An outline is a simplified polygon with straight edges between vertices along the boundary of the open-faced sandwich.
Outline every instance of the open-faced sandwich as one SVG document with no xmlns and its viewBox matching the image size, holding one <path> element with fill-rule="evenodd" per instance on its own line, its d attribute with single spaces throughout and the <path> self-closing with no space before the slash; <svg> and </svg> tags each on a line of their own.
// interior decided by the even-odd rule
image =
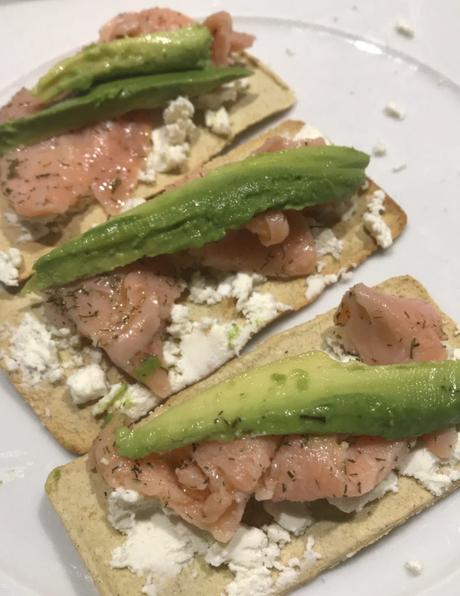
<svg viewBox="0 0 460 596">
<path fill-rule="evenodd" d="M 163 399 L 204 378 L 241 351 L 252 336 L 276 318 L 311 303 L 326 287 L 357 266 L 380 246 L 388 247 L 405 226 L 405 214 L 381 189 L 364 177 L 368 156 L 353 149 L 329 145 L 313 128 L 291 120 L 208 164 L 187 182 L 71 240 L 38 260 L 27 288 L 39 291 L 41 296 L 0 296 L 2 310 L 8 322 L 1 337 L 2 365 L 18 389 L 53 435 L 67 448 L 78 453 L 86 453 L 108 414 L 121 410 L 134 419 L 143 416 Z"/>
<path fill-rule="evenodd" d="M 0 283 L 13 286 L 29 275 L 33 261 L 61 241 L 157 194 L 184 174 L 200 166 L 222 150 L 236 135 L 252 125 L 293 105 L 294 96 L 287 86 L 265 66 L 243 51 L 252 45 L 254 36 L 233 31 L 232 17 L 226 12 L 215 13 L 200 23 L 171 9 L 153 9 L 120 14 L 101 28 L 99 40 L 53 66 L 31 89 L 21 89 L 0 111 Z"/>
<path fill-rule="evenodd" d="M 460 485 L 460 446 L 455 425 L 460 422 L 460 343 L 454 322 L 440 312 L 423 288 L 411 277 L 392 278 L 375 289 L 358 284 L 345 294 L 338 309 L 259 344 L 255 350 L 228 364 L 212 377 L 173 397 L 142 422 L 134 424 L 116 417 L 109 422 L 87 456 L 55 470 L 48 478 L 47 492 L 83 558 L 101 594 L 210 594 L 247 595 L 284 593 L 350 557 Z"/>
</svg>

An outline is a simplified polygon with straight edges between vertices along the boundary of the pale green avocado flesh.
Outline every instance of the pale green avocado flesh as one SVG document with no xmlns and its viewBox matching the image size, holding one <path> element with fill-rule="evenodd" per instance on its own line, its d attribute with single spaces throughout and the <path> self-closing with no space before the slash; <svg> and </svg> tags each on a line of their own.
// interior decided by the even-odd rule
<svg viewBox="0 0 460 596">
<path fill-rule="evenodd" d="M 21 145 L 30 145 L 59 134 L 78 129 L 105 120 L 116 118 L 131 111 L 157 108 L 181 95 L 193 97 L 212 90 L 227 82 L 250 75 L 251 71 L 243 67 L 209 67 L 199 70 L 191 70 L 133 77 L 102 83 L 94 87 L 87 94 L 66 99 L 27 116 L 5 122 L 0 125 L 0 156 Z"/>
<path fill-rule="evenodd" d="M 78 279 L 109 271 L 147 256 L 176 253 L 181 250 L 200 247 L 223 237 L 228 229 L 239 229 L 256 214 L 271 209 L 300 209 L 322 203 L 347 199 L 357 191 L 365 179 L 365 169 L 369 160 L 367 155 L 351 148 L 331 146 L 291 149 L 279 152 L 257 154 L 243 161 L 223 166 L 212 171 L 205 176 L 191 181 L 92 229 L 48 253 L 34 264 L 35 275 L 26 286 L 26 290 L 42 290 L 52 286 L 59 286 Z"/>
<path fill-rule="evenodd" d="M 377 436 L 392 440 L 410 438 L 460 423 L 460 361 L 422 362 L 396 365 L 370 366 L 358 362 L 342 363 L 335 361 L 322 352 L 310 352 L 246 371 L 212 387 L 175 406 L 168 407 L 160 414 L 133 426 L 119 428 L 116 432 L 116 447 L 120 455 L 135 459 L 154 453 L 164 452 L 198 442 L 211 440 L 230 441 L 243 436 L 306 434 L 321 435 L 335 433 Z"/>
<path fill-rule="evenodd" d="M 149 74 L 155 74 L 204 68 L 209 63 L 212 38 L 208 29 L 203 26 L 195 25 L 175 30 L 119 39 L 104 43 L 96 43 L 85 47 L 80 51 L 56 64 L 44 75 L 39 80 L 31 92 L 44 101 L 50 101 L 63 93 L 74 92 L 85 92 L 97 82 Z"/>
</svg>

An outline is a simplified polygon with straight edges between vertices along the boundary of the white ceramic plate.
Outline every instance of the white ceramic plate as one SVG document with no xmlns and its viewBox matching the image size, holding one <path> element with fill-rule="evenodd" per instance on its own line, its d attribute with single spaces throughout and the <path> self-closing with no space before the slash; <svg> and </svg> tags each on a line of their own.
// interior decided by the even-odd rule
<svg viewBox="0 0 460 596">
<path fill-rule="evenodd" d="M 460 265 L 458 260 L 457 221 L 460 180 L 459 146 L 460 130 L 460 89 L 430 69 L 401 54 L 332 29 L 292 21 L 263 18 L 237 18 L 238 29 L 257 34 L 255 54 L 270 64 L 296 91 L 299 103 L 290 115 L 311 122 L 336 142 L 351 145 L 369 151 L 378 140 L 387 146 L 387 157 L 372 159 L 369 173 L 407 210 L 410 226 L 391 251 L 371 259 L 357 271 L 353 280 L 373 284 L 393 275 L 409 273 L 421 280 L 444 309 L 460 321 Z M 43 594 L 51 596 L 92 595 L 95 591 L 79 559 L 44 494 L 43 483 L 51 468 L 72 459 L 49 436 L 5 379 L 0 377 L 2 408 L 0 424 L 0 475 L 5 481 L 0 487 L 0 594 L 19 596 Z M 393 533 L 387 538 L 298 592 L 307 595 L 324 596 L 332 594 L 367 596 L 371 590 L 374 596 L 421 594 L 458 594 L 460 551 L 460 495 L 454 495 Z M 336 305 L 347 286 L 343 284 L 330 290 L 312 307 L 296 316 L 286 319 L 271 332 L 292 326 Z M 392 100 L 408 112 L 404 121 L 395 121 L 383 115 L 383 107 Z M 424 573 L 416 578 L 410 577 L 403 567 L 408 559 L 419 559 L 424 566 Z M 38 71 L 17 81 L 16 87 L 32 84 Z M 14 89 L 10 88 L 0 95 L 1 104 L 6 102 Z M 391 170 L 406 163 L 406 168 L 397 174 Z"/>
</svg>

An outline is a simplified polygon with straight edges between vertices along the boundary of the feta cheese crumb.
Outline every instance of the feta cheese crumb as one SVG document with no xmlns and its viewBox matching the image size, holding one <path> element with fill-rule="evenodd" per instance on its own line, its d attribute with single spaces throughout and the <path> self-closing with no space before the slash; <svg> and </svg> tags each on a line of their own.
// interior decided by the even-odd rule
<svg viewBox="0 0 460 596">
<path fill-rule="evenodd" d="M 382 142 L 378 142 L 373 146 L 372 150 L 372 154 L 377 157 L 382 157 L 386 155 L 387 154 L 387 150 L 385 146 Z"/>
<path fill-rule="evenodd" d="M 327 287 L 337 282 L 339 278 L 337 274 L 314 274 L 306 277 L 306 286 L 305 297 L 308 302 L 312 301 L 320 295 L 325 289 Z"/>
<path fill-rule="evenodd" d="M 404 162 L 392 167 L 392 172 L 397 173 L 398 173 L 406 169 L 407 168 L 407 164 Z"/>
<path fill-rule="evenodd" d="M 122 207 L 120 212 L 123 213 L 146 202 L 146 199 L 139 197 L 133 197 L 135 198 L 130 198 L 126 200 Z"/>
<path fill-rule="evenodd" d="M 171 312 L 171 323 L 167 329 L 169 336 L 163 346 L 163 353 L 166 363 L 169 367 L 169 380 L 173 391 L 177 391 L 209 374 L 240 351 L 254 333 L 263 325 L 277 317 L 279 313 L 290 310 L 290 306 L 277 301 L 271 293 L 253 291 L 265 279 L 262 275 L 241 273 L 229 275 L 223 278 L 219 282 L 206 279 L 201 273 L 195 273 L 192 278 L 189 287 L 191 301 L 200 304 L 215 304 L 226 298 L 236 298 L 235 308 L 244 318 L 243 322 L 239 319 L 223 321 L 213 318 L 205 317 L 197 321 L 191 321 L 189 307 L 179 304 L 174 306 Z"/>
<path fill-rule="evenodd" d="M 295 536 L 298 536 L 304 533 L 307 527 L 311 526 L 315 522 L 310 513 L 306 503 L 298 502 L 277 502 L 267 501 L 263 503 L 264 510 L 271 515 L 277 524 Z"/>
<path fill-rule="evenodd" d="M 194 105 L 190 101 L 187 97 L 180 96 L 179 97 L 171 101 L 165 109 L 163 113 L 163 119 L 166 124 L 172 124 L 176 123 L 181 120 L 185 120 L 193 118 L 195 111 Z"/>
<path fill-rule="evenodd" d="M 417 560 L 410 560 L 405 563 L 405 567 L 409 573 L 413 576 L 417 576 L 421 575 L 424 569 L 424 568 L 421 562 Z"/>
<path fill-rule="evenodd" d="M 222 105 L 236 102 L 249 88 L 250 84 L 249 79 L 243 78 L 223 85 L 218 89 L 212 92 L 201 95 L 197 98 L 196 103 L 197 107 L 200 108 L 212 110 L 218 110 Z"/>
<path fill-rule="evenodd" d="M 259 274 L 239 273 L 226 276 L 219 281 L 215 281 L 205 277 L 199 272 L 195 272 L 192 277 L 188 287 L 190 294 L 189 299 L 193 302 L 199 304 L 216 304 L 226 298 L 235 298 L 237 301 L 235 306 L 240 313 L 245 303 L 249 298 L 255 287 L 264 282 L 266 278 Z"/>
<path fill-rule="evenodd" d="M 380 247 L 384 249 L 388 248 L 392 245 L 393 241 L 391 230 L 381 216 L 385 211 L 384 201 L 386 196 L 384 192 L 379 189 L 374 192 L 366 210 L 363 216 L 363 220 L 365 228 L 372 236 Z"/>
<path fill-rule="evenodd" d="M 231 126 L 229 114 L 227 110 L 223 105 L 217 110 L 205 110 L 205 123 L 206 127 L 210 129 L 213 133 L 217 135 L 226 137 L 230 136 L 231 132 Z"/>
<path fill-rule="evenodd" d="M 403 120 L 406 116 L 406 112 L 394 102 L 389 102 L 384 108 L 384 114 L 387 116 L 397 120 Z"/>
<path fill-rule="evenodd" d="M 108 510 L 107 516 L 110 523 L 113 527 L 121 532 L 126 533 L 134 527 L 136 515 L 146 501 L 143 496 L 136 491 L 121 487 L 113 490 L 109 495 L 107 500 Z M 156 501 L 150 500 L 148 505 L 153 508 L 156 504 Z"/>
<path fill-rule="evenodd" d="M 411 39 L 414 37 L 415 33 L 414 29 L 404 20 L 399 18 L 396 22 L 394 27 L 396 32 L 401 35 L 409 39 Z"/>
<path fill-rule="evenodd" d="M 228 544 L 214 543 L 208 550 L 205 556 L 205 561 L 212 566 L 218 567 L 226 563 L 234 576 L 233 580 L 226 588 L 225 593 L 229 596 L 265 596 L 272 593 L 273 580 L 270 570 L 275 567 L 280 553 L 280 545 L 284 545 L 290 538 L 288 532 L 271 531 L 252 527 L 241 526 Z"/>
<path fill-rule="evenodd" d="M 330 144 L 324 135 L 317 128 L 307 123 L 294 135 L 293 140 L 296 141 L 311 140 L 320 139 L 320 138 L 325 140 L 326 144 Z"/>
<path fill-rule="evenodd" d="M 405 459 L 399 464 L 399 471 L 401 475 L 415 478 L 418 481 L 435 496 L 440 496 L 450 485 L 453 482 L 460 479 L 460 471 L 452 467 L 446 465 L 442 465 L 439 459 L 426 448 L 422 447 L 418 447 L 409 453 Z"/>
<path fill-rule="evenodd" d="M 254 332 L 259 329 L 264 325 L 273 320 L 277 317 L 279 313 L 292 310 L 292 307 L 277 301 L 273 295 L 269 293 L 253 292 L 249 298 L 242 307 L 241 311 L 251 324 L 252 324 Z"/>
<path fill-rule="evenodd" d="M 74 403 L 78 405 L 83 404 L 101 397 L 106 393 L 107 389 L 106 379 L 104 370 L 97 364 L 93 363 L 82 367 L 67 378 L 67 384 L 69 388 L 71 397 Z"/>
<path fill-rule="evenodd" d="M 110 391 L 95 404 L 92 411 L 94 416 L 98 416 L 105 413 L 110 413 L 116 411 L 123 413 L 133 420 L 137 420 L 145 415 L 155 407 L 161 400 L 145 387 L 136 383 L 131 385 L 124 383 L 117 383 L 111 386 Z"/>
<path fill-rule="evenodd" d="M 126 524 L 128 528 L 126 540 L 112 551 L 111 564 L 112 568 L 127 568 L 138 575 L 147 577 L 143 592 L 149 594 L 155 594 L 165 586 L 168 580 L 178 575 L 183 568 L 191 561 L 196 554 L 205 554 L 208 543 L 202 532 L 187 525 L 175 516 L 167 516 L 160 509 L 148 516 L 139 517 L 130 527 L 129 515 Z"/>
<path fill-rule="evenodd" d="M 8 371 L 13 372 L 17 371 L 20 375 L 24 384 L 33 386 L 44 380 L 55 383 L 63 379 L 64 372 L 59 359 L 57 345 L 51 330 L 30 313 L 26 313 L 18 327 L 11 329 L 7 354 L 3 354 L 4 363 Z"/>
<path fill-rule="evenodd" d="M 328 228 L 322 229 L 314 228 L 313 232 L 315 236 L 315 241 L 316 251 L 319 256 L 323 256 L 328 254 L 332 255 L 334 259 L 339 259 L 343 249 L 344 244 L 342 240 L 336 237 L 332 229 Z"/>
<path fill-rule="evenodd" d="M 295 55 L 295 53 L 291 48 L 287 47 L 286 49 L 285 47 L 285 52 L 287 56 L 291 57 Z"/>
<path fill-rule="evenodd" d="M 16 248 L 10 248 L 5 251 L 0 251 L 0 282 L 7 286 L 18 286 L 19 282 L 19 268 L 21 267 L 23 259 L 20 251 Z"/>
<path fill-rule="evenodd" d="M 180 96 L 171 102 L 163 112 L 164 126 L 152 130 L 152 149 L 146 158 L 145 166 L 138 177 L 141 182 L 152 183 L 156 180 L 156 172 L 169 172 L 179 169 L 187 160 L 190 150 L 190 142 L 195 134 L 196 128 L 192 119 L 195 112 L 194 106 L 187 98 Z"/>
<path fill-rule="evenodd" d="M 326 499 L 329 503 L 345 513 L 359 512 L 370 502 L 380 499 L 389 492 L 396 493 L 398 492 L 398 477 L 392 472 L 371 491 L 363 495 L 356 497 L 336 497 Z"/>
<path fill-rule="evenodd" d="M 20 217 L 14 212 L 7 211 L 3 214 L 5 219 L 9 225 L 18 228 L 20 234 L 16 240 L 20 243 L 34 241 L 38 240 L 48 235 L 53 229 L 54 225 L 58 219 L 57 217 L 45 217 L 29 219 Z"/>
</svg>

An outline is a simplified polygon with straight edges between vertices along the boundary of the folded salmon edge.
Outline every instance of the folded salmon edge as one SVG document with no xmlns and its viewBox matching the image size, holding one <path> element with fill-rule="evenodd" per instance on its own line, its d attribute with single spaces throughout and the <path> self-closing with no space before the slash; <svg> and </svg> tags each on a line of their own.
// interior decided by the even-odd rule
<svg viewBox="0 0 460 596">
<path fill-rule="evenodd" d="M 93 405 L 77 406 L 72 402 L 65 384 L 53 385 L 48 382 L 43 382 L 32 387 L 22 385 L 19 373 L 6 371 L 18 391 L 35 412 L 42 423 L 63 447 L 76 454 L 87 453 L 100 428 L 101 421 L 94 418 L 91 411 Z M 335 234 L 344 241 L 344 247 L 339 259 L 335 260 L 329 255 L 322 258 L 326 265 L 321 274 L 336 274 L 344 269 L 353 269 L 365 260 L 378 249 L 376 242 L 364 229 L 362 215 L 365 211 L 374 191 L 380 187 L 371 181 L 367 190 L 355 198 L 356 212 L 348 221 L 341 221 L 332 228 Z M 246 157 L 259 146 L 266 138 L 275 134 L 282 134 L 292 137 L 305 125 L 300 121 L 289 120 L 249 140 L 227 153 L 212 160 L 204 166 L 206 170 Z M 306 306 L 319 296 L 307 300 L 305 296 L 305 277 L 296 279 L 269 281 L 258 287 L 258 291 L 272 293 L 277 300 L 289 306 L 295 311 Z M 26 312 L 31 311 L 33 301 L 33 297 L 11 296 L 4 292 L 0 297 L 0 310 L 4 315 L 4 320 L 13 325 L 18 324 Z M 406 224 L 406 214 L 388 195 L 385 200 L 386 211 L 382 217 L 390 227 L 394 238 L 399 236 Z M 198 307 L 190 302 L 185 301 L 197 318 L 202 315 L 205 308 L 206 316 L 229 320 L 238 316 L 235 306 L 224 302 L 212 306 Z M 121 379 L 122 372 L 110 365 L 108 358 L 107 363 L 110 368 L 110 379 L 112 383 Z M 0 349 L 7 350 L 7 337 L 0 337 Z M 0 359 L 0 367 L 4 363 Z"/>
<path fill-rule="evenodd" d="M 282 79 L 256 58 L 245 53 L 243 59 L 254 73 L 251 77 L 251 89 L 234 103 L 228 106 L 233 131 L 229 137 L 222 137 L 212 133 L 202 125 L 198 126 L 199 133 L 197 139 L 193 144 L 185 169 L 179 173 L 158 173 L 156 184 L 150 185 L 140 183 L 133 193 L 134 197 L 149 198 L 153 197 L 178 180 L 189 171 L 204 164 L 231 144 L 235 138 L 249 128 L 266 119 L 290 108 L 295 102 L 295 96 L 293 92 Z M 20 271 L 20 279 L 26 279 L 31 274 L 34 261 L 47 252 L 54 246 L 71 238 L 106 220 L 107 216 L 100 205 L 95 201 L 89 199 L 79 207 L 79 211 L 67 214 L 59 219 L 56 226 L 58 232 L 50 234 L 41 240 L 24 242 L 18 241 L 22 233 L 21 229 L 8 223 L 3 215 L 6 212 L 12 211 L 5 196 L 0 195 L 0 251 L 13 247 L 19 248 L 23 256 L 23 264 Z"/>
<path fill-rule="evenodd" d="M 108 596 L 113 594 L 140 595 L 144 580 L 125 569 L 112 569 L 108 563 L 112 549 L 121 544 L 124 538 L 106 522 L 104 487 L 96 474 L 87 472 L 85 456 L 54 470 L 47 479 L 46 492 L 88 569 L 101 596 Z M 351 557 L 362 549 L 378 540 L 409 519 L 460 487 L 460 481 L 454 482 L 441 497 L 435 497 L 411 478 L 399 477 L 399 493 L 386 495 L 378 501 L 367 505 L 360 513 L 345 515 L 340 513 L 335 521 L 330 515 L 323 519 L 317 517 L 315 523 L 302 536 L 295 538 L 283 549 L 283 559 L 301 558 L 308 536 L 314 536 L 314 549 L 322 557 L 306 569 L 288 586 L 273 593 L 285 594 Z M 259 344 L 253 351 L 225 365 L 213 376 L 175 396 L 168 403 L 177 402 L 195 394 L 203 388 L 256 365 L 261 365 L 287 355 L 292 356 L 321 346 L 323 336 L 333 325 L 334 309 L 304 324 L 272 337 Z M 212 596 L 221 594 L 233 577 L 225 568 L 211 568 L 197 556 L 194 561 L 163 589 L 158 595 Z M 392 294 L 427 300 L 439 309 L 421 284 L 409 276 L 390 278 L 376 287 Z M 449 343 L 454 347 L 460 347 L 460 338 L 455 334 L 456 324 L 446 315 L 440 311 Z"/>
</svg>

